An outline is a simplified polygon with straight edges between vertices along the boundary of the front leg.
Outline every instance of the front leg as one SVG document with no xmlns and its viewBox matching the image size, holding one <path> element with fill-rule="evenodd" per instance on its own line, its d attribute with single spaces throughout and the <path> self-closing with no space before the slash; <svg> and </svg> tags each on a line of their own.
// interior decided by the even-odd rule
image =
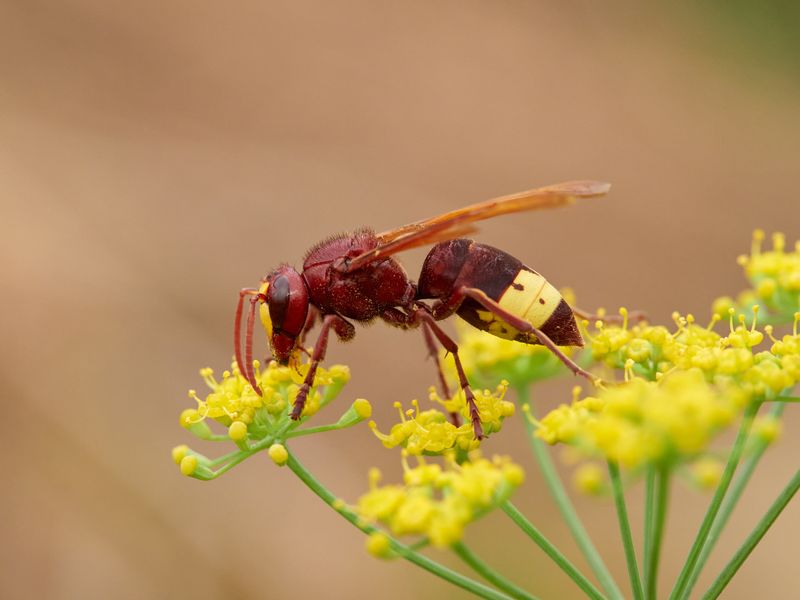
<svg viewBox="0 0 800 600">
<path fill-rule="evenodd" d="M 308 372 L 294 402 L 291 414 L 292 420 L 298 420 L 304 408 L 308 394 L 313 384 L 317 368 L 320 362 L 324 360 L 327 348 L 329 331 L 332 327 L 341 341 L 350 341 L 355 335 L 355 326 L 336 314 L 330 314 L 323 318 L 321 330 L 313 351 Z"/>
</svg>

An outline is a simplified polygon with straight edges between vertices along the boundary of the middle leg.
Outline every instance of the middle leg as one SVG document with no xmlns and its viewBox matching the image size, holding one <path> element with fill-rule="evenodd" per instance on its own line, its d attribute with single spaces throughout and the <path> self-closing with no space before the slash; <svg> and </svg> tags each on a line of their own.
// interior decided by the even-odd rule
<svg viewBox="0 0 800 600">
<path fill-rule="evenodd" d="M 459 373 L 463 373 L 457 353 L 457 347 L 453 341 L 436 325 L 433 319 L 427 320 L 423 315 L 430 316 L 426 308 L 415 307 L 410 310 L 409 314 L 396 308 L 388 308 L 381 314 L 381 318 L 389 324 L 393 326 L 405 329 L 417 328 L 421 326 L 424 340 L 430 356 L 435 362 L 440 385 L 444 397 L 448 399 L 452 397 L 444 372 L 434 338 L 434 335 L 442 341 L 437 331 L 448 340 L 450 345 L 442 343 L 446 350 L 454 355 Z M 451 422 L 457 427 L 461 425 L 461 419 L 458 412 L 449 412 Z M 467 387 L 468 392 L 467 397 L 472 416 L 473 406 L 477 410 L 471 390 Z M 482 429 L 478 415 L 478 426 L 475 430 L 475 439 L 482 439 Z M 452 347 L 456 348 L 454 353 Z"/>
<path fill-rule="evenodd" d="M 441 329 L 432 315 L 427 309 L 418 308 L 411 314 L 415 321 L 430 329 L 433 334 L 447 351 L 452 354 L 455 364 L 460 385 L 465 396 L 466 403 L 470 414 L 470 419 L 473 429 L 475 439 L 480 440 L 484 438 L 483 430 L 480 417 L 480 413 L 476 403 L 474 394 L 471 389 L 460 359 L 458 346 L 455 341 L 451 338 Z"/>
</svg>

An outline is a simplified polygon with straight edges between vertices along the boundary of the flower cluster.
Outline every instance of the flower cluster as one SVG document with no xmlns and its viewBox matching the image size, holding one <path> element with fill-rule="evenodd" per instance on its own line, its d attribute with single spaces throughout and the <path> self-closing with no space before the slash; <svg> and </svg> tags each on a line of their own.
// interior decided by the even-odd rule
<svg viewBox="0 0 800 600">
<path fill-rule="evenodd" d="M 715 434 L 733 422 L 747 399 L 747 395 L 735 386 L 709 383 L 698 370 L 672 373 L 656 383 L 635 378 L 622 385 L 599 391 L 597 395 L 575 400 L 571 405 L 563 405 L 552 411 L 539 422 L 536 435 L 550 444 L 561 442 L 576 447 L 587 456 L 602 458 L 630 468 L 637 468 L 647 464 L 671 464 L 692 460 L 704 454 Z"/>
<path fill-rule="evenodd" d="M 382 475 L 376 468 L 370 471 L 370 490 L 358 500 L 356 510 L 363 519 L 385 525 L 394 535 L 417 535 L 427 537 L 434 546 L 446 547 L 460 540 L 465 526 L 507 499 L 524 478 L 522 469 L 505 457 L 495 457 L 492 461 L 474 455 L 469 461 L 459 465 L 453 460 L 446 461 L 443 467 L 418 457 L 418 465 L 412 468 L 404 461 L 404 484 L 378 486 Z"/>
<path fill-rule="evenodd" d="M 785 236 L 781 233 L 774 233 L 772 237 L 773 249 L 768 251 L 761 248 L 765 236 L 764 230 L 754 230 L 750 255 L 739 256 L 739 263 L 743 268 L 752 288 L 741 292 L 736 300 L 726 296 L 719 298 L 714 305 L 715 312 L 723 316 L 730 307 L 740 312 L 746 312 L 754 304 L 758 304 L 769 318 L 777 322 L 784 322 L 783 317 L 791 315 L 800 308 L 800 241 L 795 241 L 794 250 L 787 252 Z"/>
<path fill-rule="evenodd" d="M 203 398 L 193 389 L 189 393 L 197 407 L 184 410 L 180 416 L 180 424 L 196 437 L 206 441 L 234 441 L 238 451 L 213 460 L 183 444 L 173 449 L 173 458 L 183 474 L 199 479 L 213 479 L 258 451 L 265 450 L 277 465 L 285 464 L 288 456 L 283 441 L 311 431 L 341 429 L 365 420 L 371 415 L 371 405 L 364 399 L 357 399 L 336 423 L 311 430 L 297 428 L 337 396 L 350 377 L 349 368 L 339 365 L 318 369 L 301 418 L 298 422 L 290 419 L 289 410 L 296 397 L 309 366 L 303 363 L 295 368 L 279 366 L 271 361 L 263 370 L 256 361 L 254 369 L 263 394 L 259 396 L 234 364 L 217 379 L 210 368 L 201 369 L 200 374 L 209 390 Z M 227 429 L 225 434 L 214 433 L 209 421 Z"/>
<path fill-rule="evenodd" d="M 763 332 L 755 328 L 758 308 L 754 307 L 755 316 L 750 326 L 746 325 L 744 316 L 739 316 L 739 324 L 734 327 L 733 308 L 729 312 L 729 334 L 721 335 L 712 328 L 720 319 L 715 315 L 708 327 L 698 326 L 691 315 L 685 317 L 675 314 L 676 330 L 672 332 L 664 326 L 653 326 L 645 323 L 632 326 L 605 326 L 598 322 L 593 333 L 587 333 L 593 358 L 613 368 L 628 370 L 631 375 L 654 381 L 667 373 L 695 369 L 703 373 L 707 381 L 732 381 L 755 397 L 762 398 L 777 394 L 800 381 L 800 346 L 797 342 L 796 325 L 794 334 L 785 336 L 781 341 L 772 338 L 772 326 L 765 327 Z M 774 342 L 768 351 L 755 350 L 765 339 L 765 332 Z"/>
<path fill-rule="evenodd" d="M 203 400 L 194 390 L 190 390 L 189 396 L 196 401 L 198 407 L 184 410 L 180 418 L 181 425 L 188 428 L 209 418 L 227 427 L 235 427 L 253 439 L 261 439 L 274 428 L 275 423 L 283 418 L 296 397 L 304 377 L 308 370 L 308 364 L 298 365 L 298 370 L 279 366 L 275 362 L 271 362 L 263 369 L 256 363 L 256 376 L 262 391 L 261 397 L 255 392 L 234 363 L 230 369 L 222 372 L 222 378 L 219 382 L 210 368 L 201 369 L 200 374 L 210 391 Z M 302 417 L 311 416 L 335 397 L 350 378 L 349 368 L 341 365 L 335 365 L 327 369 L 319 367 L 315 375 L 314 386 L 308 396 Z"/>
<path fill-rule="evenodd" d="M 737 311 L 730 299 L 717 300 L 709 326 L 698 325 L 692 315 L 673 314 L 674 329 L 642 322 L 629 326 L 625 309 L 620 311 L 624 318 L 621 326 L 597 322 L 592 329 L 584 322 L 592 359 L 606 367 L 624 371 L 624 382 L 581 399 L 576 395 L 571 405 L 562 405 L 537 422 L 536 435 L 547 442 L 568 444 L 586 457 L 609 460 L 634 469 L 647 465 L 684 465 L 691 480 L 701 487 L 713 487 L 721 474 L 720 459 L 709 451 L 709 445 L 717 433 L 735 422 L 746 405 L 775 399 L 800 382 L 800 314 L 797 310 L 800 287 L 800 252 L 785 253 L 783 236 L 776 234 L 772 252 L 761 252 L 762 232 L 756 232 L 751 256 L 740 259 L 754 288 L 749 298 L 758 300 L 745 314 Z M 574 475 L 579 488 L 593 493 L 603 489 L 605 482 L 595 466 L 583 465 Z M 770 443 L 780 431 L 774 421 L 766 418 L 755 420 L 753 440 Z M 777 340 L 772 325 L 757 327 L 765 315 L 776 323 L 794 319 L 794 330 Z M 725 333 L 719 333 L 714 327 L 722 320 L 729 321 Z"/>
<path fill-rule="evenodd" d="M 411 455 L 440 454 L 455 449 L 466 451 L 475 450 L 481 443 L 475 439 L 469 411 L 463 391 L 459 391 L 452 398 L 445 400 L 441 399 L 433 387 L 429 395 L 431 400 L 440 404 L 449 414 L 435 408 L 421 411 L 418 400 L 411 401 L 413 408 L 404 412 L 399 401 L 394 404 L 400 414 L 400 422 L 392 426 L 388 434 L 380 433 L 374 420 L 369 424 L 373 432 L 387 448 L 402 447 Z M 474 390 L 475 398 L 485 435 L 500 431 L 504 419 L 514 414 L 515 408 L 514 404 L 504 399 L 508 383 L 502 382 L 494 392 L 487 390 Z M 454 416 L 460 416 L 462 423 L 458 426 L 454 422 Z"/>
</svg>

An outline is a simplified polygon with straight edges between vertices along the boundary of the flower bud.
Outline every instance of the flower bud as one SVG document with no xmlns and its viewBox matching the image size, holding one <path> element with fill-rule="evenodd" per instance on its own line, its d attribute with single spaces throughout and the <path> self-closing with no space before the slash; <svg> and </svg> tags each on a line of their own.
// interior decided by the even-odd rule
<svg viewBox="0 0 800 600">
<path fill-rule="evenodd" d="M 366 550 L 372 555 L 378 558 L 387 558 L 390 553 L 391 548 L 389 540 L 387 536 L 383 532 L 375 531 L 368 536 L 365 543 Z"/>
<path fill-rule="evenodd" d="M 268 450 L 268 454 L 275 464 L 279 466 L 284 466 L 288 460 L 289 456 L 288 452 L 285 446 L 281 444 L 276 443 L 271 446 Z"/>
</svg>

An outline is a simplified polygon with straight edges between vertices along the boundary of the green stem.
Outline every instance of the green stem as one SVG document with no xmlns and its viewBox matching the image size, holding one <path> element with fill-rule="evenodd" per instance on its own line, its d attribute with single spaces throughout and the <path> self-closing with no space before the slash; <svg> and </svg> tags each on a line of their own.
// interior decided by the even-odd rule
<svg viewBox="0 0 800 600">
<path fill-rule="evenodd" d="M 758 439 L 753 446 L 752 453 L 743 463 L 725 498 L 717 516 L 709 532 L 706 543 L 703 548 L 696 566 L 693 571 L 686 587 L 686 595 L 690 594 L 721 534 L 737 504 L 755 469 L 769 444 L 769 442 Z M 785 404 L 775 402 L 766 415 L 771 418 L 779 419 L 785 408 Z"/>
<path fill-rule="evenodd" d="M 772 402 L 781 403 L 800 403 L 800 396 L 779 396 L 771 399 Z"/>
<path fill-rule="evenodd" d="M 499 506 L 563 571 L 593 600 L 600 600 L 604 598 L 600 593 L 584 575 L 578 571 L 576 567 L 531 523 L 526 518 L 511 502 L 506 501 Z"/>
<path fill-rule="evenodd" d="M 615 600 L 623 600 L 623 595 L 590 538 L 573 505 L 559 477 L 543 441 L 534 436 L 535 427 L 528 418 L 523 418 L 528 438 L 535 458 L 552 497 L 578 546 L 601 585 L 608 595 Z M 516 389 L 518 400 L 522 408 L 528 411 L 531 417 L 535 417 L 528 388 L 521 386 Z"/>
<path fill-rule="evenodd" d="M 756 413 L 761 403 L 751 402 L 746 408 L 735 442 L 717 488 L 700 527 L 683 568 L 680 573 L 675 586 L 670 596 L 670 600 L 675 600 L 685 597 L 689 578 L 696 565 L 703 547 L 706 543 L 709 532 L 722 503 L 740 459 Z"/>
<path fill-rule="evenodd" d="M 645 589 L 649 589 L 649 582 L 651 578 L 650 569 L 653 546 L 654 512 L 656 493 L 656 472 L 655 467 L 649 466 L 646 471 L 645 490 L 645 499 L 643 547 L 643 580 Z"/>
<path fill-rule="evenodd" d="M 389 541 L 391 549 L 399 556 L 437 576 L 475 595 L 488 600 L 510 600 L 510 597 L 450 569 L 411 549 L 394 538 L 383 532 Z M 337 498 L 300 463 L 291 451 L 286 464 L 315 494 L 352 524 L 366 534 L 370 534 L 381 531 L 377 528 L 365 523 L 353 512 L 348 509 L 335 506 Z"/>
<path fill-rule="evenodd" d="M 715 600 L 720 594 L 786 506 L 800 487 L 800 470 L 798 470 L 788 484 L 782 491 L 756 526 L 708 590 L 703 596 L 703 600 Z"/>
<path fill-rule="evenodd" d="M 620 528 L 620 532 L 624 548 L 631 587 L 635 600 L 643 600 L 643 591 L 633 543 L 629 519 L 618 465 L 615 462 L 609 461 L 608 466 L 615 504 Z"/>
<path fill-rule="evenodd" d="M 655 489 L 652 513 L 652 527 L 650 541 L 650 551 L 648 557 L 648 565 L 646 570 L 648 575 L 645 597 L 649 600 L 654 600 L 657 596 L 657 582 L 661 545 L 666 517 L 669 495 L 669 468 L 662 466 L 657 469 L 654 485 Z"/>
<path fill-rule="evenodd" d="M 470 550 L 463 542 L 456 542 L 451 548 L 460 558 L 478 574 L 498 588 L 518 600 L 537 600 L 536 598 L 504 577 L 487 564 Z"/>
<path fill-rule="evenodd" d="M 221 456 L 209 461 L 208 466 L 212 468 L 223 464 L 239 455 L 241 452 L 241 450 L 237 450 Z"/>
<path fill-rule="evenodd" d="M 306 435 L 325 432 L 344 428 L 337 423 L 333 424 L 324 425 L 302 429 L 295 429 L 287 434 L 287 439 L 291 438 L 300 437 Z"/>
</svg>

